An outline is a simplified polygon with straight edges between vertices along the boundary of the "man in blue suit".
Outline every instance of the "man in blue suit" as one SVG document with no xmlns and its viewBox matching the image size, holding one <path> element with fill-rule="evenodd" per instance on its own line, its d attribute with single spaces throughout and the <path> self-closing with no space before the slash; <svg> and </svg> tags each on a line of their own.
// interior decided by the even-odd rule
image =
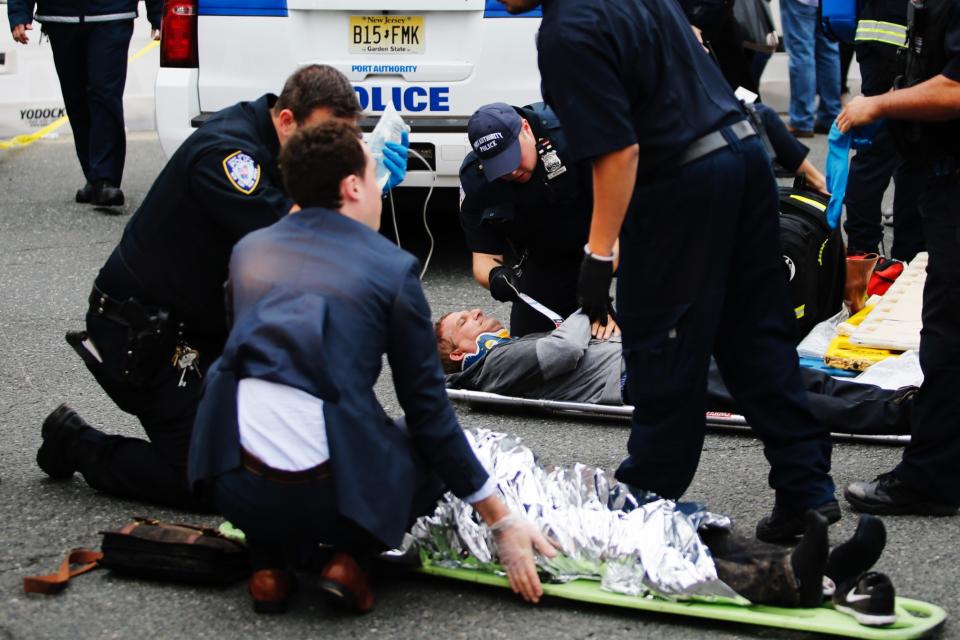
<svg viewBox="0 0 960 640">
<path fill-rule="evenodd" d="M 428 306 L 420 285 L 418 261 L 379 235 L 381 196 L 375 177 L 375 163 L 353 126 L 332 122 L 299 130 L 279 155 L 286 190 L 302 208 L 270 227 L 247 235 L 233 250 L 228 291 L 234 322 L 223 355 L 209 370 L 191 444 L 188 470 L 191 484 L 200 484 L 221 513 L 246 532 L 255 564 L 249 587 L 257 612 L 283 611 L 293 583 L 285 564 L 289 554 L 327 542 L 338 551 L 323 571 L 320 585 L 334 602 L 365 613 L 374 603 L 362 565 L 364 558 L 385 548 L 397 547 L 415 518 L 430 511 L 445 489 L 471 503 L 497 538 L 500 558 L 515 591 L 536 602 L 542 593 L 533 560 L 534 549 L 551 556 L 555 550 L 529 522 L 509 512 L 495 492 L 495 485 L 470 449 L 446 397 Z M 405 419 L 397 423 L 386 415 L 373 391 L 386 352 Z"/>
</svg>

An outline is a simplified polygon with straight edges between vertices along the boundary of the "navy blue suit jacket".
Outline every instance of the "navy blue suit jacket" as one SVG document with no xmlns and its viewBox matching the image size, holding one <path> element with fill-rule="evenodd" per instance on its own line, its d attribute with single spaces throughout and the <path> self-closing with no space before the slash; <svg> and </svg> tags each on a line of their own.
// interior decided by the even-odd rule
<svg viewBox="0 0 960 640">
<path fill-rule="evenodd" d="M 426 471 L 434 473 L 460 498 L 481 489 L 488 475 L 469 447 L 446 396 L 429 308 L 419 282 L 417 260 L 372 230 L 334 211 L 316 208 L 289 215 L 272 226 L 249 234 L 235 246 L 230 263 L 230 285 L 234 322 L 222 357 L 210 367 L 193 434 L 188 471 L 193 484 L 241 466 L 241 453 L 236 405 L 236 381 L 252 377 L 292 386 L 324 400 L 324 414 L 339 512 L 366 529 L 386 544 L 397 547 L 407 527 L 416 484 Z M 381 371 L 383 354 L 387 355 L 406 422 L 406 432 L 385 414 L 372 388 Z"/>
</svg>

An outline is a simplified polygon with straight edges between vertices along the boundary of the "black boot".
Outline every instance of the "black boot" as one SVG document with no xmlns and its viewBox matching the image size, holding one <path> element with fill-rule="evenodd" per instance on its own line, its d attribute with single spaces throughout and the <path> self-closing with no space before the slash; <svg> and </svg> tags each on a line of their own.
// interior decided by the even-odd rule
<svg viewBox="0 0 960 640">
<path fill-rule="evenodd" d="M 808 510 L 804 516 L 804 535 L 790 556 L 790 560 L 797 583 L 799 600 L 798 606 L 808 608 L 819 606 L 823 598 L 823 578 L 827 564 L 829 549 L 828 532 L 828 519 L 815 510 Z"/>
<path fill-rule="evenodd" d="M 806 522 L 806 510 L 794 511 L 775 504 L 771 515 L 761 519 L 756 528 L 756 537 L 766 542 L 784 542 L 792 540 L 804 533 Z M 830 525 L 840 520 L 841 516 L 839 505 L 836 501 L 831 501 L 813 510 L 825 517 Z"/>
<path fill-rule="evenodd" d="M 121 189 L 112 185 L 108 182 L 98 182 L 94 188 L 93 199 L 94 204 L 100 206 L 121 206 L 125 203 L 125 198 Z"/>
<path fill-rule="evenodd" d="M 41 431 L 43 441 L 37 453 L 37 465 L 54 480 L 68 480 L 78 468 L 81 434 L 93 428 L 65 403 L 55 409 L 44 421 Z"/>
<path fill-rule="evenodd" d="M 86 182 L 84 186 L 75 193 L 75 201 L 78 203 L 90 203 L 93 201 L 94 191 L 94 187 L 90 182 Z"/>
</svg>

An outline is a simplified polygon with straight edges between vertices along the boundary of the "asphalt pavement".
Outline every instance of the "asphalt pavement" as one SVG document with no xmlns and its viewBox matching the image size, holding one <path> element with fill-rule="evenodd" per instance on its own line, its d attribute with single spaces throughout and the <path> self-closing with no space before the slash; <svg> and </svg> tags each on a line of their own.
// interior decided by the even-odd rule
<svg viewBox="0 0 960 640">
<path fill-rule="evenodd" d="M 67 482 L 50 482 L 34 463 L 43 418 L 61 402 L 68 401 L 90 422 L 110 433 L 141 434 L 136 421 L 113 406 L 63 339 L 64 331 L 81 328 L 88 294 L 97 271 L 165 160 L 154 135 L 137 133 L 129 141 L 124 186 L 129 205 L 111 212 L 72 202 L 82 179 L 69 136 L 0 154 L 0 481 L 0 640 L 27 638 L 125 638 L 138 635 L 162 638 L 354 638 L 631 638 L 803 638 L 807 635 L 548 600 L 535 607 L 523 603 L 506 591 L 411 575 L 385 578 L 376 583 L 377 610 L 359 618 L 329 610 L 306 576 L 288 614 L 270 617 L 253 614 L 243 583 L 226 589 L 204 589 L 126 579 L 102 570 L 78 578 L 61 595 L 48 597 L 22 594 L 21 577 L 55 570 L 67 548 L 98 546 L 100 531 L 117 527 L 135 515 L 213 524 L 217 520 L 98 495 L 78 476 Z M 960 519 L 886 518 L 890 542 L 877 568 L 891 575 L 899 594 L 935 602 L 953 612 L 960 611 L 956 574 L 960 561 Z M 526 414 L 493 414 L 457 406 L 464 428 L 483 427 L 520 434 L 544 462 L 563 465 L 581 462 L 613 470 L 624 455 L 628 430 L 623 423 Z M 768 468 L 759 442 L 745 435 L 708 435 L 699 471 L 687 496 L 731 516 L 748 532 L 772 508 L 773 496 L 766 483 Z M 456 192 L 436 193 L 428 217 L 439 244 L 423 283 L 434 314 L 479 306 L 507 318 L 507 307 L 493 301 L 469 276 L 469 259 L 456 223 Z M 832 456 L 837 487 L 890 469 L 901 455 L 899 447 L 838 443 Z M 397 216 L 401 240 L 423 259 L 427 245 L 420 217 L 423 191 L 399 196 Z M 400 413 L 387 369 L 376 388 L 390 414 Z M 830 531 L 835 541 L 851 535 L 857 517 L 843 501 L 843 521 Z M 821 166 L 827 142 L 819 135 L 811 145 Z M 960 638 L 958 627 L 949 623 L 939 634 L 944 638 Z M 389 209 L 384 214 L 386 232 L 391 228 Z"/>
</svg>

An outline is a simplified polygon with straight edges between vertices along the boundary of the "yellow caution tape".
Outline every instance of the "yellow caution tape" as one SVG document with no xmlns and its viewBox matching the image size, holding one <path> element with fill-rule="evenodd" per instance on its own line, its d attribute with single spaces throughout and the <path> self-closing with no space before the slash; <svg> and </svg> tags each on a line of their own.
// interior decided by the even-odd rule
<svg viewBox="0 0 960 640">
<path fill-rule="evenodd" d="M 54 121 L 35 132 L 28 134 L 21 134 L 7 140 L 0 140 L 0 150 L 3 150 L 18 147 L 25 147 L 56 130 L 65 124 L 68 120 L 68 116 L 63 116 Z M 159 41 L 152 40 L 147 45 L 128 58 L 128 63 L 136 60 L 159 46 Z"/>
</svg>

